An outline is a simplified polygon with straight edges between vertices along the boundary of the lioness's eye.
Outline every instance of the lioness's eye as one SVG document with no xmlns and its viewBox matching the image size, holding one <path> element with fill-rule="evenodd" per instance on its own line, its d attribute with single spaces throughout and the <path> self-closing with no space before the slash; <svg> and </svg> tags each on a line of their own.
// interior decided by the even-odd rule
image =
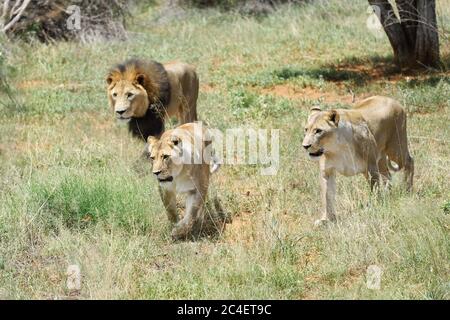
<svg viewBox="0 0 450 320">
<path fill-rule="evenodd" d="M 113 93 L 112 95 L 115 99 L 117 97 L 117 93 Z"/>
<path fill-rule="evenodd" d="M 169 158 L 169 155 L 163 155 L 163 159 L 165 160 Z"/>
<path fill-rule="evenodd" d="M 321 129 L 315 129 L 315 134 L 319 134 L 323 131 Z"/>
<path fill-rule="evenodd" d="M 129 99 L 133 98 L 134 94 L 132 93 L 127 93 L 127 98 Z"/>
<path fill-rule="evenodd" d="M 152 161 L 156 159 L 155 158 L 154 156 L 150 156 L 150 158 Z"/>
</svg>

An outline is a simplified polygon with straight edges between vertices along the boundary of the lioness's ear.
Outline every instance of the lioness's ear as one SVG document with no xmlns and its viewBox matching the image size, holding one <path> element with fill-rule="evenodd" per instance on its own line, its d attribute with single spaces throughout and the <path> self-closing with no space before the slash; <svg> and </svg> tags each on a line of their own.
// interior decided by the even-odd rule
<svg viewBox="0 0 450 320">
<path fill-rule="evenodd" d="M 333 109 L 334 110 L 330 110 L 328 116 L 328 120 L 332 122 L 337 126 L 339 122 L 340 118 L 340 117 L 337 111 Z"/>
<path fill-rule="evenodd" d="M 177 136 L 173 135 L 171 138 L 171 140 L 175 147 L 176 146 L 181 142 L 181 139 Z"/>
<path fill-rule="evenodd" d="M 147 140 L 147 142 L 149 151 L 150 153 L 151 149 L 155 143 L 159 140 L 158 138 L 153 136 L 149 136 Z"/>
<path fill-rule="evenodd" d="M 313 113 L 321 111 L 321 108 L 319 106 L 315 106 L 310 109 L 311 113 Z"/>
<path fill-rule="evenodd" d="M 143 74 L 138 74 L 135 79 L 135 80 L 139 85 L 144 86 L 145 80 L 145 75 Z"/>
</svg>

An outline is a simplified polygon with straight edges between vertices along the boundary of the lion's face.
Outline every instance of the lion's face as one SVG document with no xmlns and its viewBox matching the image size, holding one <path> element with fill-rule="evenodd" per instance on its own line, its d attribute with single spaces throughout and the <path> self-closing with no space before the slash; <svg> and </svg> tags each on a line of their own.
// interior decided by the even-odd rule
<svg viewBox="0 0 450 320">
<path fill-rule="evenodd" d="M 302 143 L 303 147 L 308 153 L 311 159 L 318 160 L 322 155 L 328 151 L 333 151 L 336 146 L 336 139 L 339 116 L 335 110 L 325 111 L 320 111 L 320 109 L 312 109 L 312 113 L 309 117 L 305 129 L 305 136 Z"/>
<path fill-rule="evenodd" d="M 179 137 L 172 135 L 164 135 L 160 139 L 150 136 L 148 139 L 148 151 L 152 166 L 152 171 L 160 183 L 168 183 L 173 181 L 180 173 L 182 171 L 183 165 L 181 158 L 182 151 L 181 148 L 181 140 Z"/>
<path fill-rule="evenodd" d="M 144 117 L 148 109 L 149 103 L 149 98 L 147 93 L 141 83 L 142 79 L 138 76 L 135 81 L 123 80 L 114 81 L 114 79 L 110 77 L 107 78 L 108 86 L 108 96 L 109 102 L 115 113 L 117 119 L 127 122 L 132 118 L 139 118 Z"/>
</svg>

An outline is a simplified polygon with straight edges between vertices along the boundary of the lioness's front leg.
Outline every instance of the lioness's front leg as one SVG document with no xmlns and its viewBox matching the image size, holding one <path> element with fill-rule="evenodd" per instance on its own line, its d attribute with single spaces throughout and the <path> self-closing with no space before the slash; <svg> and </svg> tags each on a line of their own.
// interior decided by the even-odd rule
<svg viewBox="0 0 450 320">
<path fill-rule="evenodd" d="M 204 195 L 197 190 L 193 190 L 188 193 L 186 200 L 186 211 L 183 219 L 177 223 L 175 227 L 172 232 L 172 237 L 175 239 L 179 239 L 187 237 L 192 230 L 194 226 L 197 222 L 203 218 L 203 213 Z"/>
<path fill-rule="evenodd" d="M 321 170 L 320 175 L 321 198 L 322 200 L 322 215 L 321 219 L 315 221 L 315 225 L 320 225 L 328 221 L 336 221 L 335 210 L 335 203 L 336 183 L 335 172 L 333 169 L 332 171 L 322 172 Z"/>
<path fill-rule="evenodd" d="M 375 191 L 376 189 L 379 193 L 381 190 L 381 186 L 382 178 L 376 160 L 369 160 L 368 167 L 368 172 L 366 175 L 370 185 L 371 192 Z"/>
<path fill-rule="evenodd" d="M 166 211 L 169 221 L 173 223 L 177 223 L 178 221 L 178 217 L 176 205 L 176 193 L 171 190 L 169 190 L 159 187 L 159 190 L 161 198 L 165 207 Z"/>
</svg>

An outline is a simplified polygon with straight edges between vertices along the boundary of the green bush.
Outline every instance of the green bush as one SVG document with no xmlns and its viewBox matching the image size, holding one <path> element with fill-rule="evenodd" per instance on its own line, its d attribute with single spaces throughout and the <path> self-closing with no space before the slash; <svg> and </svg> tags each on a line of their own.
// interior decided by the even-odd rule
<svg viewBox="0 0 450 320">
<path fill-rule="evenodd" d="M 84 228 L 90 225 L 102 222 L 130 231 L 147 232 L 151 225 L 150 212 L 158 203 L 155 198 L 152 206 L 147 194 L 141 187 L 126 179 L 115 179 L 110 176 L 97 175 L 87 176 L 74 174 L 65 176 L 58 182 L 50 181 L 34 183 L 31 188 L 32 199 L 35 206 L 41 208 L 40 214 L 42 222 L 47 230 L 55 230 L 61 224 L 68 228 Z"/>
</svg>

